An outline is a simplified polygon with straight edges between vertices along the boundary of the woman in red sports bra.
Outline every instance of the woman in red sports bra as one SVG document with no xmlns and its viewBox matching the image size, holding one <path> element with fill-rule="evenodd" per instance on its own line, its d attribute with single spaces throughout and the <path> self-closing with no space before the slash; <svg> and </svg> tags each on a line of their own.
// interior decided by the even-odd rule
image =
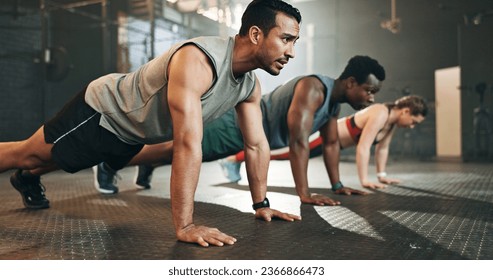
<svg viewBox="0 0 493 280">
<path fill-rule="evenodd" d="M 338 131 L 341 148 L 356 146 L 356 163 L 360 182 L 363 187 L 372 188 L 383 188 L 387 184 L 395 184 L 400 182 L 400 180 L 387 177 L 385 170 L 389 152 L 389 148 L 392 137 L 396 127 L 411 128 L 420 123 L 424 120 L 427 113 L 427 106 L 421 97 L 415 96 L 406 96 L 393 103 L 375 104 L 348 117 L 344 118 L 338 120 Z M 371 145 L 375 145 L 375 163 L 377 171 L 378 183 L 372 182 L 368 179 L 368 169 Z"/>
</svg>

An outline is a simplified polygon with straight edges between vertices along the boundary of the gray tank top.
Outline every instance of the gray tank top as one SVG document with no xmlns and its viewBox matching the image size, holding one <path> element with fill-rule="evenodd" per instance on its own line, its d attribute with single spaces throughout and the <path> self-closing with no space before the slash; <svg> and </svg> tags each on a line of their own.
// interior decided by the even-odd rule
<svg viewBox="0 0 493 280">
<path fill-rule="evenodd" d="M 294 94 L 294 88 L 299 80 L 308 76 L 299 76 L 276 88 L 272 93 L 262 96 L 261 106 L 263 113 L 263 124 L 271 149 L 278 149 L 289 145 L 289 131 L 287 121 L 287 116 Z M 337 117 L 340 107 L 340 103 L 330 104 L 330 98 L 334 82 L 334 79 L 320 75 L 308 75 L 318 78 L 324 85 L 326 90 L 324 102 L 315 113 L 312 129 L 310 135 L 319 130 L 332 117 Z"/>
<path fill-rule="evenodd" d="M 167 71 L 168 64 L 172 56 L 178 49 L 187 44 L 193 44 L 197 46 L 211 59 L 215 73 L 215 79 L 210 89 L 201 97 L 203 122 L 206 124 L 219 117 L 239 103 L 248 99 L 253 92 L 255 84 L 255 76 L 252 70 L 236 80 L 232 72 L 232 54 L 234 46 L 234 38 L 204 37 L 198 37 L 174 45 L 168 51 L 145 64 L 134 72 L 125 74 L 109 74 L 92 81 L 88 86 L 85 97 L 86 103 L 101 114 L 100 125 L 116 135 L 123 141 L 130 144 L 153 144 L 172 140 L 172 121 L 167 99 L 168 92 L 167 87 L 168 82 Z"/>
</svg>

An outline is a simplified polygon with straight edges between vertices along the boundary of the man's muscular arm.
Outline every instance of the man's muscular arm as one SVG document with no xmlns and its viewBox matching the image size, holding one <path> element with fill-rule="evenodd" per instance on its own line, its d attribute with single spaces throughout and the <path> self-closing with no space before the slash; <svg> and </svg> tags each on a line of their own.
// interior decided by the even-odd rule
<svg viewBox="0 0 493 280">
<path fill-rule="evenodd" d="M 168 100 L 173 122 L 173 154 L 171 180 L 171 200 L 173 219 L 177 237 L 181 241 L 195 243 L 205 246 L 213 245 L 220 246 L 224 244 L 234 244 L 236 239 L 219 231 L 218 229 L 195 225 L 193 222 L 194 200 L 202 159 L 201 143 L 203 130 L 203 123 L 200 97 L 212 86 L 213 71 L 208 57 L 194 45 L 186 45 L 175 53 L 168 67 Z"/>
</svg>

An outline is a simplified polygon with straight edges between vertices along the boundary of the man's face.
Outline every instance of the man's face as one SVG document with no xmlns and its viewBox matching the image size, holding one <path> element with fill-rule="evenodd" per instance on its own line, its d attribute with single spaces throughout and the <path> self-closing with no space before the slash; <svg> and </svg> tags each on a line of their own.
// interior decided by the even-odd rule
<svg viewBox="0 0 493 280">
<path fill-rule="evenodd" d="M 259 67 L 272 75 L 278 75 L 285 64 L 287 64 L 290 58 L 294 58 L 295 55 L 294 48 L 295 43 L 299 37 L 299 33 L 300 27 L 296 19 L 283 13 L 277 13 L 276 18 L 276 26 L 270 30 L 268 34 L 265 34 L 259 46 L 259 59 L 261 66 Z"/>
<path fill-rule="evenodd" d="M 374 103 L 374 95 L 380 90 L 381 86 L 381 82 L 372 74 L 370 74 L 367 79 L 365 83 L 359 85 L 354 78 L 349 78 L 347 93 L 348 104 L 355 110 L 360 110 L 365 108 L 373 103 Z"/>
</svg>

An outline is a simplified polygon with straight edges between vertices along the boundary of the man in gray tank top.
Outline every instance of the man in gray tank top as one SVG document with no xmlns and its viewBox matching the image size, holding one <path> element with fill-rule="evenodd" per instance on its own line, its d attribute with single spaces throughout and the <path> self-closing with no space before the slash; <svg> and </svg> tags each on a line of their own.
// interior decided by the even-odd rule
<svg viewBox="0 0 493 280">
<path fill-rule="evenodd" d="M 271 209 L 266 196 L 267 173 L 269 158 L 269 147 L 263 130 L 260 106 L 261 88 L 252 70 L 260 68 L 276 76 L 294 54 L 294 44 L 298 38 L 301 16 L 298 10 L 281 0 L 254 0 L 249 4 L 242 17 L 242 26 L 238 34 L 233 38 L 200 37 L 177 44 L 163 54 L 142 66 L 136 72 L 125 74 L 109 74 L 93 81 L 67 104 L 53 119 L 49 121 L 27 140 L 18 142 L 0 143 L 0 172 L 16 168 L 16 172 L 11 177 L 11 183 L 21 193 L 25 207 L 37 209 L 50 207 L 40 180 L 41 175 L 60 168 L 71 173 L 105 162 L 110 168 L 118 170 L 128 164 L 144 145 L 174 140 L 174 156 L 171 177 L 171 201 L 173 220 L 178 240 L 198 244 L 202 246 L 232 244 L 236 242 L 235 238 L 210 227 L 195 225 L 193 221 L 194 197 L 201 165 L 203 125 L 219 117 L 231 108 L 236 108 L 241 129 L 246 141 L 245 152 L 249 155 L 248 172 L 254 174 L 250 186 L 255 216 L 269 221 L 275 217 L 290 221 L 298 220 L 300 217 Z"/>
<path fill-rule="evenodd" d="M 295 77 L 268 94 L 262 96 L 261 104 L 264 128 L 271 149 L 277 149 L 289 147 L 289 159 L 297 193 L 303 203 L 319 205 L 340 205 L 339 201 L 330 198 L 322 194 L 310 193 L 307 175 L 308 160 L 310 155 L 309 136 L 319 131 L 322 141 L 322 153 L 334 194 L 367 194 L 365 192 L 346 187 L 341 183 L 338 168 L 340 147 L 337 126 L 337 122 L 341 103 L 348 103 L 352 108 L 359 110 L 374 102 L 374 95 L 378 92 L 385 77 L 385 70 L 377 61 L 367 56 L 356 56 L 351 58 L 339 78 L 335 80 L 323 75 L 311 75 Z M 244 144 L 242 134 L 237 124 L 237 116 L 234 111 L 229 111 L 219 119 L 206 126 L 204 130 L 203 147 L 203 161 L 209 161 L 216 160 L 241 151 Z M 146 146 L 137 156 L 148 163 L 170 163 L 173 150 L 173 142 L 167 142 L 162 144 Z M 149 186 L 150 166 L 139 166 L 138 184 Z M 242 155 L 242 161 L 246 157 Z"/>
</svg>

